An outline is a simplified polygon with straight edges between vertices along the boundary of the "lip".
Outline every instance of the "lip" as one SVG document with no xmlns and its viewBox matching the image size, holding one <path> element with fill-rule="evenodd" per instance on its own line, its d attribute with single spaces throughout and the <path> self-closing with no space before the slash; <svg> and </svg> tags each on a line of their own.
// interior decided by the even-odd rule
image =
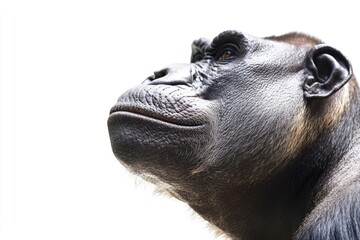
<svg viewBox="0 0 360 240">
<path fill-rule="evenodd" d="M 168 126 L 177 127 L 195 128 L 202 127 L 206 125 L 206 123 L 199 124 L 181 123 L 173 121 L 166 119 L 166 120 L 162 118 L 157 118 L 150 116 L 134 112 L 124 111 L 118 111 L 111 113 L 109 117 L 109 121 L 116 121 L 116 118 L 123 117 L 133 118 L 140 119 L 146 121 L 154 122 L 160 124 Z"/>
<path fill-rule="evenodd" d="M 167 116 L 166 115 L 157 113 L 153 110 L 145 109 L 145 108 L 116 105 L 110 110 L 110 118 L 114 118 L 123 116 L 135 118 L 138 118 L 146 120 L 155 121 L 159 123 L 169 124 L 184 127 L 197 127 L 202 126 L 206 124 L 205 122 L 201 122 L 198 120 L 193 120 L 189 119 L 188 121 L 184 121 L 180 119 Z"/>
</svg>

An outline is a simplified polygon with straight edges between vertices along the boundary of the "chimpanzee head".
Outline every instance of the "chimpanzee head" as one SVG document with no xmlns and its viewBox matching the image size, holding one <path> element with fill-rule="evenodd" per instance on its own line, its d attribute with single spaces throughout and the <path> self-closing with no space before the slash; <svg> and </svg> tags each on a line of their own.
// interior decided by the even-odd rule
<svg viewBox="0 0 360 240">
<path fill-rule="evenodd" d="M 176 197 L 189 203 L 193 208 L 212 222 L 221 226 L 221 221 L 215 210 L 223 199 L 228 199 L 232 189 L 243 189 L 250 185 L 266 181 L 280 174 L 297 160 L 305 149 L 316 143 L 321 134 L 339 122 L 351 101 L 351 92 L 357 89 L 348 60 L 337 50 L 306 34 L 292 33 L 275 37 L 259 38 L 236 31 L 225 31 L 210 41 L 202 39 L 193 42 L 192 48 L 191 63 L 171 65 L 154 73 L 138 86 L 122 94 L 112 109 L 108 122 L 111 143 L 115 156 L 131 171 L 167 190 Z"/>
</svg>

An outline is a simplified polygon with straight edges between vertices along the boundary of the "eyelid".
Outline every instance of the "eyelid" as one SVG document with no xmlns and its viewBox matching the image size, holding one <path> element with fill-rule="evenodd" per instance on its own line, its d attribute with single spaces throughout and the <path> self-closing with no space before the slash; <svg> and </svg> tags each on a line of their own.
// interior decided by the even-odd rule
<svg viewBox="0 0 360 240">
<path fill-rule="evenodd" d="M 231 31 L 226 31 L 220 34 L 216 37 L 213 40 L 206 50 L 205 53 L 205 58 L 214 58 L 214 57 L 220 49 L 221 48 L 228 43 L 233 44 L 236 46 L 239 54 L 243 54 L 248 51 L 249 46 L 248 45 L 248 41 L 244 34 L 240 32 L 229 30 Z"/>
<path fill-rule="evenodd" d="M 212 42 L 212 43 L 218 46 L 222 45 L 229 42 L 238 43 L 242 42 L 241 43 L 245 41 L 245 36 L 240 32 L 232 30 L 231 30 L 220 33 L 217 37 L 215 37 Z"/>
<path fill-rule="evenodd" d="M 214 51 L 213 55 L 216 60 L 220 60 L 219 59 L 225 51 L 232 51 L 234 53 L 234 57 L 239 56 L 241 52 L 239 46 L 237 44 L 233 43 L 229 42 L 231 43 L 226 43 L 224 44 L 220 47 L 215 50 L 217 51 Z"/>
</svg>

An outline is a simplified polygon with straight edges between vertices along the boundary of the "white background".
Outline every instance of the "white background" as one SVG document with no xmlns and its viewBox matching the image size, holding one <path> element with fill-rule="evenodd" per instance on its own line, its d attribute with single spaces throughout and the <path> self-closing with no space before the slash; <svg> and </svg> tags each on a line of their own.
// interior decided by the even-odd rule
<svg viewBox="0 0 360 240">
<path fill-rule="evenodd" d="M 57 1 L 41 0 L 26 1 L 0 1 L 0 45 L 0 121 L 1 125 L 0 134 L 0 240 L 19 239 L 161 239 L 213 239 L 214 235 L 199 218 L 193 216 L 188 207 L 177 201 L 161 196 L 154 196 L 151 187 L 142 184 L 136 188 L 134 177 L 125 171 L 112 154 L 106 124 L 109 109 L 123 91 L 139 83 L 153 72 L 171 63 L 189 62 L 191 41 L 200 37 L 212 38 L 223 30 L 236 29 L 258 36 L 280 34 L 290 31 L 303 31 L 319 37 L 342 51 L 353 63 L 355 73 L 360 71 L 360 61 L 359 12 L 356 1 L 239 1 L 155 1 L 65 0 Z"/>
</svg>

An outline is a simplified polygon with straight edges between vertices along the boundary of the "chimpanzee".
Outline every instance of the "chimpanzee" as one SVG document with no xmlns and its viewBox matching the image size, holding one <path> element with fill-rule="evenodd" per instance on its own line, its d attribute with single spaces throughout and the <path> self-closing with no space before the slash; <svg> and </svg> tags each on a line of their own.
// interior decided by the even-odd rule
<svg viewBox="0 0 360 240">
<path fill-rule="evenodd" d="M 201 39 L 193 42 L 191 64 L 176 64 L 155 72 L 140 85 L 123 93 L 111 110 L 108 125 L 113 152 L 123 165 L 132 172 L 155 184 L 175 197 L 185 202 L 206 220 L 220 229 L 233 239 L 360 239 L 360 132 L 359 89 L 348 60 L 340 51 L 315 38 L 302 33 L 289 33 L 284 35 L 259 38 L 237 31 L 224 31 L 212 40 Z"/>
</svg>

